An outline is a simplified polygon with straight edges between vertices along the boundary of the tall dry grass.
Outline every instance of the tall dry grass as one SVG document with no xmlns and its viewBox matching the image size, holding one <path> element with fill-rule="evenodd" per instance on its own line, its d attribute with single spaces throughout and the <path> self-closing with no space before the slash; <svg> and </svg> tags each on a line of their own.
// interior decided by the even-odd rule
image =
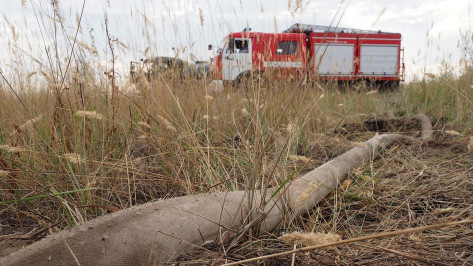
<svg viewBox="0 0 473 266">
<path fill-rule="evenodd" d="M 156 199 L 209 191 L 250 190 L 280 185 L 285 180 L 336 155 L 337 151 L 325 151 L 323 159 L 315 157 L 324 154 L 319 151 L 321 143 L 344 138 L 336 134 L 338 125 L 349 123 L 360 123 L 368 118 L 390 116 L 408 118 L 419 112 L 424 112 L 442 127 L 471 135 L 472 121 L 473 70 L 469 64 L 460 77 L 446 74 L 409 83 L 396 92 L 369 92 L 363 89 L 343 91 L 332 88 L 327 84 L 293 81 L 265 81 L 244 87 L 228 84 L 221 93 L 209 90 L 209 79 L 181 79 L 178 73 L 164 73 L 153 80 L 133 84 L 118 75 L 115 63 L 117 50 L 129 47 L 108 34 L 106 56 L 99 54 L 92 40 L 78 40 L 75 33 L 81 30 L 79 13 L 75 23 L 66 21 L 57 4 L 53 4 L 50 19 L 41 14 L 46 12 L 38 7 L 38 22 L 45 38 L 58 43 L 38 58 L 23 52 L 15 44 L 10 48 L 20 59 L 11 65 L 5 77 L 11 84 L 1 83 L 0 96 L 0 192 L 0 215 L 5 216 L 18 225 L 29 218 L 41 224 L 63 221 L 62 226 L 67 227 L 104 214 L 110 210 L 101 206 L 124 208 Z M 67 36 L 63 44 L 55 37 L 55 33 Z M 36 62 L 37 70 L 21 62 Z M 107 68 L 100 66 L 105 60 Z M 357 144 L 348 142 L 345 147 Z"/>
</svg>

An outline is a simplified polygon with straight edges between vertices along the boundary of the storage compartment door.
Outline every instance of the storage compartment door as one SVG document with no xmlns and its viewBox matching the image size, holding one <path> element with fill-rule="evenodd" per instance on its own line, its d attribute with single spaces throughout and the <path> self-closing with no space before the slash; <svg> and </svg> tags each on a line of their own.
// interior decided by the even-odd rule
<svg viewBox="0 0 473 266">
<path fill-rule="evenodd" d="M 360 55 L 360 74 L 363 75 L 391 76 L 397 76 L 398 66 L 398 55 L 399 47 L 392 45 L 362 45 Z"/>
<path fill-rule="evenodd" d="M 315 50 L 314 71 L 319 75 L 353 75 L 354 61 L 354 46 L 351 44 L 341 44 L 323 43 L 315 44 Z"/>
</svg>

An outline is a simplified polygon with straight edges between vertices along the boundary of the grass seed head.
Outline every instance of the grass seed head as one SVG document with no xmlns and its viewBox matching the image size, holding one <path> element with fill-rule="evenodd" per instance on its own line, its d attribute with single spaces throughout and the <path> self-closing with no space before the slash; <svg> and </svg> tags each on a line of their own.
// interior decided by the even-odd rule
<svg viewBox="0 0 473 266">
<path fill-rule="evenodd" d="M 307 163 L 311 161 L 311 159 L 304 156 L 292 155 L 291 153 L 289 156 L 288 154 L 288 159 L 292 160 L 293 161 L 300 161 L 304 163 Z"/>
<path fill-rule="evenodd" d="M 372 90 L 368 92 L 367 91 L 366 95 L 375 94 L 379 92 L 376 90 Z"/>
<path fill-rule="evenodd" d="M 424 73 L 425 76 L 429 78 L 433 79 L 437 76 L 435 74 L 426 72 L 427 73 Z"/>
<path fill-rule="evenodd" d="M 4 178 L 8 176 L 9 175 L 9 171 L 1 170 L 0 171 L 0 178 Z"/>
<path fill-rule="evenodd" d="M 311 246 L 330 243 L 336 242 L 342 239 L 340 235 L 331 233 L 316 233 L 312 232 L 308 233 L 298 232 L 291 233 L 285 234 L 280 237 L 280 239 L 288 244 L 293 245 L 300 244 L 306 246 Z"/>
<path fill-rule="evenodd" d="M 43 115 L 40 115 L 36 117 L 27 121 L 22 125 L 17 128 L 21 131 L 30 130 L 34 129 L 33 128 L 33 125 L 40 121 L 41 120 Z M 18 133 L 18 131 L 14 130 L 16 131 L 14 131 L 10 133 L 10 137 L 11 137 Z"/>
<path fill-rule="evenodd" d="M 35 70 L 34 72 L 30 72 L 27 76 L 27 79 L 29 79 L 33 76 L 37 74 L 37 73 Z"/>
<path fill-rule="evenodd" d="M 84 162 L 84 161 L 79 154 L 75 153 L 67 153 L 63 155 L 65 159 L 71 163 L 76 164 L 80 164 Z"/>
<path fill-rule="evenodd" d="M 286 128 L 286 130 L 289 134 L 292 133 L 293 133 L 294 129 L 294 128 L 293 124 L 289 123 Z"/>
<path fill-rule="evenodd" d="M 350 187 L 352 185 L 353 181 L 350 179 L 345 179 L 342 183 L 339 188 L 340 191 L 344 191 Z"/>
<path fill-rule="evenodd" d="M 26 150 L 25 148 L 21 147 L 13 147 L 6 145 L 0 145 L 0 150 L 3 150 L 8 152 L 13 153 L 25 152 Z"/>
<path fill-rule="evenodd" d="M 199 8 L 199 15 L 200 23 L 203 28 L 204 25 L 204 19 L 203 12 L 201 8 Z"/>
<path fill-rule="evenodd" d="M 137 123 L 138 125 L 144 128 L 151 129 L 151 127 L 148 123 L 141 121 Z"/>
<path fill-rule="evenodd" d="M 446 130 L 445 133 L 452 136 L 460 136 L 461 134 L 460 132 L 453 130 Z"/>
<path fill-rule="evenodd" d="M 158 114 L 158 119 L 165 125 L 166 129 L 173 132 L 177 132 L 176 128 L 166 119 L 163 117 L 159 115 Z"/>
<path fill-rule="evenodd" d="M 78 111 L 74 114 L 79 117 L 84 117 L 90 119 L 102 120 L 102 115 L 97 113 L 96 111 Z"/>
</svg>

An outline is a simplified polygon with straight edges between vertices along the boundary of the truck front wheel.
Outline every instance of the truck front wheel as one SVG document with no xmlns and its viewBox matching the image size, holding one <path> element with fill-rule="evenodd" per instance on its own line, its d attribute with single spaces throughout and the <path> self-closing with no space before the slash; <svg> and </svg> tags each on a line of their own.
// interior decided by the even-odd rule
<svg viewBox="0 0 473 266">
<path fill-rule="evenodd" d="M 245 88 L 254 88 L 259 87 L 259 85 L 262 80 L 261 72 L 257 71 L 253 72 L 247 71 L 248 72 L 241 73 L 237 78 L 235 81 L 236 85 Z"/>
</svg>

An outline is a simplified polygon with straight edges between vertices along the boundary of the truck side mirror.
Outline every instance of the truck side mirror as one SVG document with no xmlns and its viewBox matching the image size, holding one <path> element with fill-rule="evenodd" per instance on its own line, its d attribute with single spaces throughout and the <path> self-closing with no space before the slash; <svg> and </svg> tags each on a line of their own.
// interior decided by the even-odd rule
<svg viewBox="0 0 473 266">
<path fill-rule="evenodd" d="M 208 50 L 212 50 L 213 49 L 213 45 L 211 44 L 208 45 Z"/>
</svg>

